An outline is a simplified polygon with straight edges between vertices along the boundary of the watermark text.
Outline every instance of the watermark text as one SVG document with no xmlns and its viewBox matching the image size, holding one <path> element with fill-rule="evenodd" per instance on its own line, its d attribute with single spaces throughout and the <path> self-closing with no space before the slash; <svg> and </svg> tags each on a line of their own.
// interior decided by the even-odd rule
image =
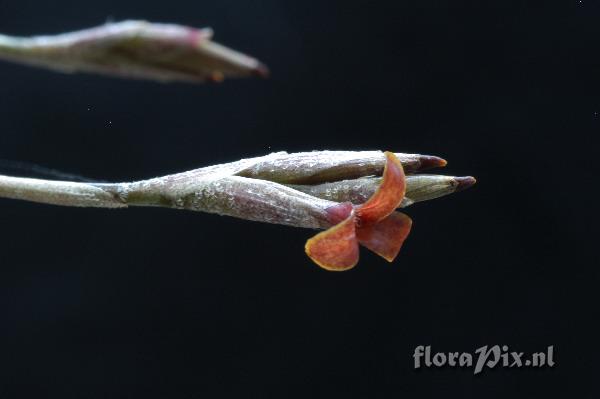
<svg viewBox="0 0 600 399">
<path fill-rule="evenodd" d="M 445 366 L 467 368 L 473 368 L 474 375 L 482 372 L 486 367 L 490 369 L 500 366 L 506 368 L 518 368 L 527 367 L 529 368 L 554 367 L 555 363 L 554 358 L 554 346 L 548 346 L 545 351 L 534 353 L 527 355 L 523 352 L 511 351 L 507 345 L 482 346 L 474 351 L 474 353 L 464 352 L 437 352 L 433 353 L 430 346 L 426 346 L 420 345 L 415 348 L 413 356 L 415 369 Z"/>
</svg>

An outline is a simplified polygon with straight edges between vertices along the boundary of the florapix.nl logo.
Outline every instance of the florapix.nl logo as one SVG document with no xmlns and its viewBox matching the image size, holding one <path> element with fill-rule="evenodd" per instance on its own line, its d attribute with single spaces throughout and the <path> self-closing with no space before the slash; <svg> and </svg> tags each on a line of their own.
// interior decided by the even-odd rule
<svg viewBox="0 0 600 399">
<path fill-rule="evenodd" d="M 426 346 L 420 345 L 415 348 L 413 356 L 415 369 L 438 367 L 448 367 L 473 368 L 473 374 L 480 374 L 486 367 L 492 369 L 498 366 L 505 368 L 534 368 L 555 367 L 554 354 L 554 346 L 548 346 L 545 351 L 527 354 L 523 352 L 511 351 L 507 345 L 483 346 L 475 349 L 473 353 L 467 352 L 437 352 L 433 353 L 430 346 Z"/>
</svg>

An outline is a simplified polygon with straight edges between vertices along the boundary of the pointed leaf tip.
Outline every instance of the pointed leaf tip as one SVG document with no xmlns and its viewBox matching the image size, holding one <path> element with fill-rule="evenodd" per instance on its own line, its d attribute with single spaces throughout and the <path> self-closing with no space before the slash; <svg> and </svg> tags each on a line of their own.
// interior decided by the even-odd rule
<svg viewBox="0 0 600 399">
<path fill-rule="evenodd" d="M 475 178 L 471 176 L 466 176 L 468 177 L 457 177 L 454 179 L 457 183 L 455 191 L 456 192 L 462 191 L 471 187 L 476 183 L 476 179 Z"/>
<path fill-rule="evenodd" d="M 423 171 L 421 170 L 426 170 L 434 168 L 443 167 L 447 166 L 447 162 L 445 159 L 435 156 L 421 155 L 419 159 L 419 166 L 418 170 Z"/>
</svg>

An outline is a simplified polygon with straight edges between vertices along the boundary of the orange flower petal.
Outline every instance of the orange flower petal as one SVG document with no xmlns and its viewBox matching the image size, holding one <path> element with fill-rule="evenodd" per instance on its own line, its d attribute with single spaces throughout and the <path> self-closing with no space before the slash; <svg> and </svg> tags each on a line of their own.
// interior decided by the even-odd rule
<svg viewBox="0 0 600 399">
<path fill-rule="evenodd" d="M 392 262 L 399 252 L 403 243 L 409 234 L 412 226 L 412 220 L 406 215 L 400 212 L 394 212 L 376 224 L 368 225 L 364 225 L 358 228 L 356 233 L 359 243 L 387 260 L 387 261 Z"/>
<path fill-rule="evenodd" d="M 308 240 L 305 247 L 307 255 L 316 263 L 327 270 L 338 271 L 348 270 L 357 264 L 359 257 L 358 242 L 391 262 L 397 255 L 411 228 L 412 222 L 410 218 L 404 214 L 395 211 L 404 197 L 406 187 L 404 170 L 398 158 L 392 152 L 385 152 L 386 160 L 382 182 L 377 190 L 369 200 L 354 210 L 352 205 L 348 203 L 342 203 L 327 209 L 327 215 L 329 220 L 334 226 Z"/>
<path fill-rule="evenodd" d="M 359 253 L 358 242 L 356 238 L 355 225 L 355 216 L 353 211 L 346 219 L 332 227 L 316 235 L 307 241 L 305 248 L 307 255 L 316 263 L 323 268 L 332 271 L 342 271 L 350 269 L 357 264 L 359 257 Z"/>
<path fill-rule="evenodd" d="M 390 152 L 384 152 L 387 159 L 383 174 L 383 180 L 378 189 L 369 200 L 357 208 L 357 214 L 360 226 L 376 223 L 391 214 L 399 205 L 404 197 L 406 188 L 405 177 L 402 165 L 396 156 Z"/>
</svg>

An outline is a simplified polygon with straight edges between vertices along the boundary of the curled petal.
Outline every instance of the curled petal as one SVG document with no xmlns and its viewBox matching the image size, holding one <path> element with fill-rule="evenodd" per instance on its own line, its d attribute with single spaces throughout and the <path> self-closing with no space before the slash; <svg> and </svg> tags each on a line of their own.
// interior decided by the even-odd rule
<svg viewBox="0 0 600 399">
<path fill-rule="evenodd" d="M 406 186 L 406 178 L 401 164 L 397 157 L 391 152 L 385 152 L 386 162 L 381 183 L 374 194 L 362 205 L 355 208 L 349 203 L 342 203 L 326 209 L 328 221 L 334 225 L 325 231 L 318 234 L 307 241 L 305 249 L 308 256 L 320 266 L 328 270 L 339 271 L 347 270 L 355 266 L 359 257 L 359 243 L 391 262 L 397 255 L 411 228 L 412 222 L 408 216 L 399 212 L 394 212 L 404 197 Z"/>
<path fill-rule="evenodd" d="M 387 160 L 384 170 L 382 182 L 377 190 L 371 198 L 365 203 L 357 208 L 357 215 L 360 226 L 376 223 L 382 220 L 395 211 L 402 201 L 404 197 L 406 188 L 406 179 L 402 165 L 394 153 L 388 152 L 384 152 Z"/>
<path fill-rule="evenodd" d="M 332 227 L 316 235 L 307 241 L 305 248 L 307 255 L 316 263 L 323 268 L 332 271 L 342 271 L 350 269 L 357 264 L 359 257 L 358 241 L 356 237 L 354 212 L 352 212 L 346 219 Z"/>
<path fill-rule="evenodd" d="M 384 258 L 389 262 L 393 261 L 399 252 L 411 229 L 412 221 L 408 216 L 400 212 L 394 212 L 376 224 L 365 225 L 358 228 L 356 233 L 359 243 Z"/>
</svg>

